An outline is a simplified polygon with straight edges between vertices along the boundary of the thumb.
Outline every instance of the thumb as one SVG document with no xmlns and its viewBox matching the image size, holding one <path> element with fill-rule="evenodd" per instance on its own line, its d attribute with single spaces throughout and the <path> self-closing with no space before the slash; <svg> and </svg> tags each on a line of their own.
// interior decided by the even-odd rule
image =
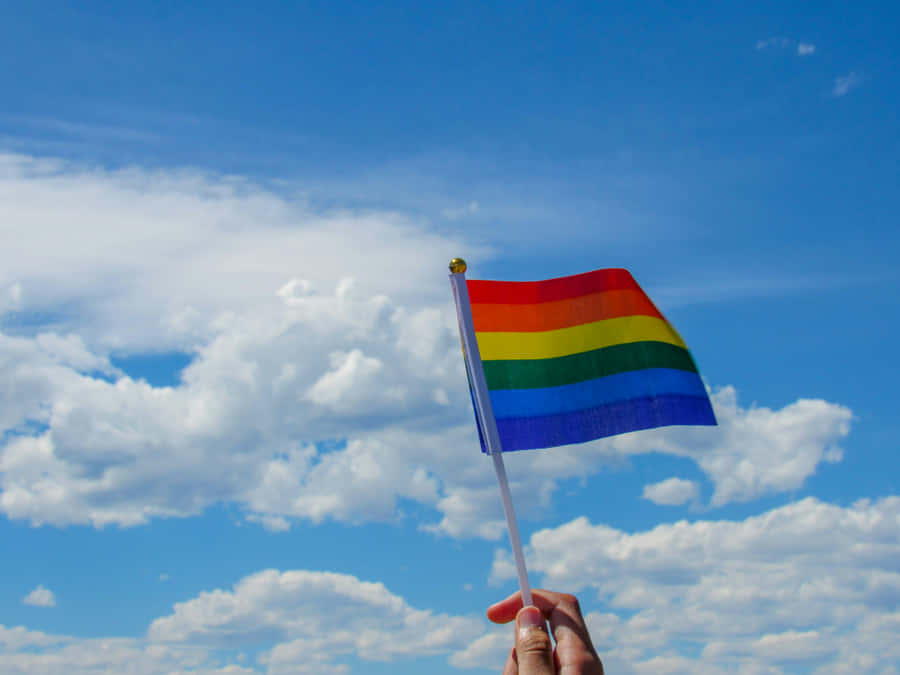
<svg viewBox="0 0 900 675">
<path fill-rule="evenodd" d="M 520 675 L 554 675 L 555 671 L 553 664 L 553 648 L 543 615 L 535 606 L 527 606 L 518 612 L 516 619 L 516 632 L 515 647 L 518 664 L 518 671 Z"/>
</svg>

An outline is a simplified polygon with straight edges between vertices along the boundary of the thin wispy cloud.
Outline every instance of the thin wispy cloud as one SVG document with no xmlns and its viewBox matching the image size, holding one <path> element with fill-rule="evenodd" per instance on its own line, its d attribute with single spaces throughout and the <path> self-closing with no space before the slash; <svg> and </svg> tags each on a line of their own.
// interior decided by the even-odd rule
<svg viewBox="0 0 900 675">
<path fill-rule="evenodd" d="M 849 74 L 836 77 L 833 84 L 832 93 L 834 97 L 842 97 L 846 95 L 852 90 L 857 88 L 862 84 L 863 80 L 862 76 L 855 72 L 850 72 Z"/>
<path fill-rule="evenodd" d="M 56 137 L 75 138 L 100 142 L 154 142 L 160 139 L 160 135 L 150 131 L 113 124 L 103 124 L 79 122 L 45 117 L 33 117 L 18 115 L 0 116 L 0 124 L 6 124 L 21 132 L 31 131 Z"/>
<path fill-rule="evenodd" d="M 480 207 L 478 201 L 471 201 L 471 202 L 461 207 L 443 209 L 440 214 L 448 220 L 454 221 L 478 213 Z"/>
<path fill-rule="evenodd" d="M 776 36 L 764 39 L 758 40 L 756 44 L 756 48 L 758 51 L 762 51 L 773 48 L 785 48 L 791 45 L 791 40 L 785 37 Z"/>
<path fill-rule="evenodd" d="M 784 36 L 775 36 L 764 39 L 758 40 L 755 46 L 756 51 L 795 49 L 797 55 L 802 56 L 810 56 L 814 54 L 816 50 L 816 46 L 812 43 L 800 42 Z"/>
</svg>

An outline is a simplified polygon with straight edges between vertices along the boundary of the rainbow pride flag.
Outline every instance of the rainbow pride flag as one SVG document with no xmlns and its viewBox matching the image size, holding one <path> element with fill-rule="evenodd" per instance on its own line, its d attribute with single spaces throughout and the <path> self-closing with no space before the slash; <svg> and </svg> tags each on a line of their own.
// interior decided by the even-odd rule
<svg viewBox="0 0 900 675">
<path fill-rule="evenodd" d="M 715 417 L 705 388 L 684 341 L 625 269 L 604 269 L 573 276 L 533 282 L 466 280 L 473 326 L 502 451 L 553 447 L 644 429 L 670 425 L 716 425 Z M 484 451 L 483 430 L 478 426 Z"/>
</svg>

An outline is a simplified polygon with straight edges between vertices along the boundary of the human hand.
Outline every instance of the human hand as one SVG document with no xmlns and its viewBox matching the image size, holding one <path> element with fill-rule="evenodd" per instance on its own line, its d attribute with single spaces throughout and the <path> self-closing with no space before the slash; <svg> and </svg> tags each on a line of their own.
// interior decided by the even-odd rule
<svg viewBox="0 0 900 675">
<path fill-rule="evenodd" d="M 507 623 L 516 619 L 515 645 L 510 654 L 501 675 L 603 675 L 602 663 L 592 645 L 577 599 L 572 595 L 534 589 L 532 593 L 535 606 L 523 607 L 521 594 L 518 592 L 488 608 L 487 616 L 494 623 Z M 556 646 L 554 650 L 546 626 L 548 619 Z"/>
</svg>

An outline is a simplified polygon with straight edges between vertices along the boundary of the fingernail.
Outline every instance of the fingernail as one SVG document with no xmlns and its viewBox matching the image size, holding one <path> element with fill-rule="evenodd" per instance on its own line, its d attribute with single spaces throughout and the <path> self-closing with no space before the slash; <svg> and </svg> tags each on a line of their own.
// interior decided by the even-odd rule
<svg viewBox="0 0 900 675">
<path fill-rule="evenodd" d="M 543 628 L 545 624 L 543 616 L 539 609 L 533 606 L 525 606 L 519 613 L 517 617 L 517 624 L 520 629 L 529 629 L 539 627 Z"/>
</svg>

